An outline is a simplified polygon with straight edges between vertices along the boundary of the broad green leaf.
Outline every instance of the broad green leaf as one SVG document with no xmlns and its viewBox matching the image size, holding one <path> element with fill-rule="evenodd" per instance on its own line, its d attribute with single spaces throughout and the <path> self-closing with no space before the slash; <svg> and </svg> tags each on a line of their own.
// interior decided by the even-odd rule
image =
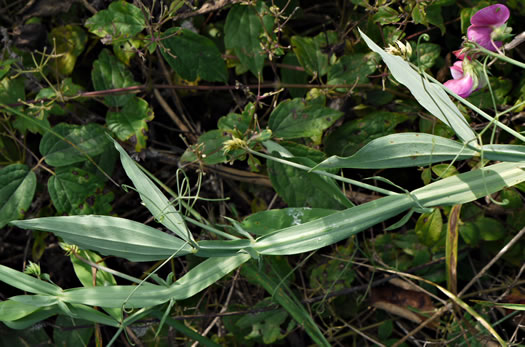
<svg viewBox="0 0 525 347">
<path fill-rule="evenodd" d="M 439 45 L 432 43 L 418 43 L 413 41 L 409 43 L 414 47 L 414 51 L 410 59 L 413 64 L 424 70 L 430 69 L 434 65 L 436 61 L 440 56 L 441 47 Z M 419 54 L 419 62 L 418 59 L 418 52 Z"/>
<path fill-rule="evenodd" d="M 70 75 L 73 71 L 77 58 L 83 51 L 87 41 L 87 35 L 81 27 L 77 25 L 67 25 L 63 26 L 55 27 L 50 31 L 50 41 L 56 44 L 56 54 L 60 56 L 56 59 L 56 64 L 49 65 L 57 69 L 60 74 L 66 75 Z"/>
<path fill-rule="evenodd" d="M 240 62 L 245 66 L 256 76 L 261 73 L 266 56 L 265 50 L 261 47 L 261 36 L 266 32 L 273 33 L 273 17 L 262 14 L 268 9 L 263 1 L 257 1 L 256 6 L 240 4 L 233 6 L 229 11 L 226 20 L 224 30 L 225 36 L 224 40 L 226 48 L 234 51 L 235 55 L 239 58 Z M 262 15 L 262 21 L 258 14 Z"/>
<path fill-rule="evenodd" d="M 24 164 L 13 164 L 1 169 L 0 170 L 0 229 L 4 227 L 9 221 L 22 218 L 32 202 L 36 187 L 36 174 Z"/>
<path fill-rule="evenodd" d="M 295 225 L 298 225 L 338 212 L 335 210 L 316 208 L 284 208 L 282 209 L 278 209 L 258 212 L 245 218 L 241 224 L 244 229 L 249 232 L 258 236 L 262 236 L 280 229 Z"/>
<path fill-rule="evenodd" d="M 379 58 L 377 54 L 373 53 L 365 54 L 361 53 L 349 55 L 343 56 L 340 61 L 329 67 L 327 75 L 327 84 L 332 85 L 344 84 L 352 86 L 356 84 L 364 84 L 369 82 L 368 77 L 367 76 L 375 72 L 377 67 Z M 344 92 L 346 88 L 339 88 L 337 89 Z"/>
<path fill-rule="evenodd" d="M 57 295 L 61 295 L 62 289 L 55 285 L 36 278 L 34 277 L 12 269 L 3 265 L 0 265 L 0 281 L 1 281 L 11 286 L 19 289 L 23 291 L 38 294 Z"/>
<path fill-rule="evenodd" d="M 93 63 L 92 76 L 92 80 L 95 90 L 103 90 L 129 87 L 137 85 L 139 84 L 133 80 L 133 76 L 126 66 L 112 55 L 107 49 L 103 49 L 99 55 L 98 59 Z M 104 97 L 105 102 L 110 106 L 117 107 L 125 106 L 134 96 L 130 94 L 126 94 L 124 95 L 109 95 Z"/>
<path fill-rule="evenodd" d="M 97 199 L 101 195 L 96 191 L 102 189 L 104 185 L 102 179 L 90 172 L 76 167 L 60 167 L 56 169 L 56 175 L 51 176 L 48 181 L 48 190 L 52 201 L 59 214 L 91 214 L 96 212 L 93 208 Z"/>
<path fill-rule="evenodd" d="M 10 222 L 15 226 L 25 229 L 51 232 L 60 237 L 66 242 L 77 245 L 81 248 L 96 251 L 104 255 L 111 255 L 124 258 L 133 261 L 148 261 L 165 259 L 173 255 L 180 256 L 194 252 L 191 246 L 185 241 L 138 222 L 116 217 L 92 215 L 88 216 L 72 216 L 39 218 L 22 221 Z"/>
<path fill-rule="evenodd" d="M 455 141 L 441 137 L 423 133 L 400 133 L 386 136 L 373 140 L 352 156 L 348 157 L 343 157 L 333 156 L 320 163 L 318 168 L 391 168 L 421 166 L 425 166 L 436 162 L 468 159 L 478 154 L 477 152 Z"/>
<path fill-rule="evenodd" d="M 216 257 L 207 259 L 189 271 L 182 277 L 169 287 L 155 285 L 95 287 L 87 288 L 75 288 L 67 290 L 63 293 L 62 299 L 66 302 L 71 303 L 80 303 L 94 306 L 119 308 L 125 305 L 134 309 L 162 304 L 172 299 L 177 301 L 186 299 L 194 295 L 213 284 L 226 275 L 250 259 L 249 254 L 239 254 L 231 257 Z"/>
<path fill-rule="evenodd" d="M 377 23 L 381 25 L 384 25 L 396 23 L 400 20 L 401 20 L 401 17 L 398 11 L 388 5 L 384 5 L 386 6 L 381 6 L 373 16 L 372 18 L 373 18 L 374 23 Z"/>
<path fill-rule="evenodd" d="M 431 169 L 434 174 L 440 178 L 445 178 L 453 175 L 458 174 L 458 172 L 456 168 L 452 165 L 446 164 L 436 164 L 438 165 L 433 165 Z"/>
<path fill-rule="evenodd" d="M 165 226 L 183 240 L 193 242 L 193 237 L 189 231 L 179 211 L 176 210 L 174 206 L 159 189 L 143 172 L 118 143 L 114 142 L 115 148 L 119 151 L 122 164 L 128 176 L 132 181 L 144 204 L 152 214 L 157 221 Z"/>
<path fill-rule="evenodd" d="M 104 39 L 106 44 L 123 39 L 129 39 L 143 30 L 147 24 L 141 9 L 127 2 L 121 0 L 112 2 L 106 10 L 99 11 L 85 22 L 85 25 L 90 32 Z"/>
<path fill-rule="evenodd" d="M 480 239 L 486 241 L 494 241 L 502 239 L 506 234 L 506 229 L 504 225 L 496 219 L 487 217 L 480 217 L 474 223 L 478 231 Z"/>
<path fill-rule="evenodd" d="M 151 121 L 154 117 L 153 111 L 149 105 L 144 99 L 133 96 L 120 111 L 116 112 L 108 111 L 106 118 L 106 122 L 109 130 L 111 130 L 121 141 L 125 141 L 131 138 L 135 145 L 135 151 L 140 152 L 146 148 L 146 144 L 148 127 L 147 122 Z"/>
<path fill-rule="evenodd" d="M 335 42 L 338 36 L 333 32 L 323 32 L 314 37 L 291 36 L 291 42 L 293 50 L 298 60 L 308 74 L 318 78 L 324 76 L 327 72 L 329 64 L 329 46 Z"/>
<path fill-rule="evenodd" d="M 14 79 L 7 77 L 0 80 L 0 104 L 10 104 L 17 103 L 20 99 L 25 101 L 25 88 L 24 84 L 25 78 L 21 77 L 18 77 Z"/>
<path fill-rule="evenodd" d="M 367 143 L 383 136 L 394 133 L 397 126 L 409 119 L 407 115 L 400 113 L 381 111 L 376 111 L 359 118 L 349 120 L 337 128 L 325 138 L 325 151 L 329 154 L 341 156 L 349 156 L 353 154 Z"/>
<path fill-rule="evenodd" d="M 93 157 L 102 154 L 103 152 L 112 150 L 108 139 L 102 127 L 98 124 L 92 123 L 83 126 L 61 123 L 53 128 L 43 136 L 39 146 L 40 152 L 45 158 L 45 162 L 49 165 L 60 167 L 82 162 L 88 160 L 87 156 Z M 60 139 L 58 135 L 66 140 Z"/>
<path fill-rule="evenodd" d="M 352 205 L 338 186 L 333 179 L 313 173 L 309 173 L 305 171 L 280 163 L 273 161 L 268 161 L 267 164 L 269 176 L 273 186 L 276 191 L 287 203 L 291 207 L 308 207 L 334 209 L 338 209 L 351 207 Z M 309 158 L 294 157 L 292 158 L 287 158 L 287 160 L 313 167 L 317 164 Z"/>
<path fill-rule="evenodd" d="M 17 60 L 13 59 L 3 59 L 0 63 L 0 80 L 4 78 L 6 76 L 10 69 L 10 66 Z"/>
<path fill-rule="evenodd" d="M 457 135 L 463 143 L 476 144 L 476 135 L 470 127 L 461 113 L 443 89 L 437 83 L 429 82 L 400 57 L 391 55 L 387 53 L 368 38 L 365 34 L 360 31 L 361 35 L 369 47 L 375 52 L 379 54 L 387 65 L 394 78 L 409 89 L 418 102 L 429 112 L 454 130 Z"/>
<path fill-rule="evenodd" d="M 192 146 L 188 149 L 186 151 L 181 158 L 181 162 L 191 162 L 198 159 L 195 153 L 196 152 L 200 153 L 200 158 L 205 164 L 212 165 L 222 163 L 227 161 L 227 157 L 224 153 L 223 143 L 231 138 L 231 137 L 225 135 L 223 131 L 216 129 L 203 133 L 198 139 L 198 144 Z"/>
<path fill-rule="evenodd" d="M 434 246 L 441 236 L 443 229 L 443 222 L 440 209 L 436 208 L 430 213 L 425 213 L 421 214 L 416 223 L 415 231 L 421 243 L 422 243 L 428 247 Z"/>
<path fill-rule="evenodd" d="M 166 39 L 162 40 L 161 53 L 171 67 L 184 79 L 190 81 L 194 81 L 199 78 L 208 81 L 226 82 L 228 78 L 228 74 L 225 61 L 222 59 L 220 51 L 213 42 L 213 41 L 201 35 L 195 33 L 190 30 L 177 27 L 173 27 L 164 32 L 162 36 Z"/>
<path fill-rule="evenodd" d="M 289 68 L 282 67 L 280 70 L 281 74 L 281 79 L 283 83 L 288 84 L 299 84 L 306 85 L 308 82 L 308 76 L 305 71 L 300 71 Z M 290 52 L 285 55 L 283 59 L 283 64 L 289 65 L 291 66 L 300 67 L 299 61 L 294 53 Z M 302 98 L 306 93 L 308 89 L 302 88 L 287 88 L 288 91 L 293 98 Z"/>
<path fill-rule="evenodd" d="M 242 135 L 248 130 L 253 119 L 255 111 L 255 105 L 252 103 L 248 103 L 242 113 L 243 114 L 230 113 L 227 115 L 219 118 L 217 125 L 218 129 L 229 133 L 233 133 L 237 131 Z"/>
<path fill-rule="evenodd" d="M 63 315 L 59 315 L 54 323 L 55 327 L 53 330 L 53 340 L 57 346 L 88 346 L 90 340 L 94 330 L 94 326 L 89 321 L 82 319 L 77 319 Z"/>
<path fill-rule="evenodd" d="M 323 131 L 329 127 L 338 119 L 343 115 L 343 113 L 327 107 L 317 102 L 307 101 L 297 98 L 296 99 L 286 100 L 280 103 L 271 113 L 268 125 L 272 131 L 274 136 L 286 139 L 291 139 L 305 137 L 313 137 L 318 141 L 322 135 Z"/>
</svg>

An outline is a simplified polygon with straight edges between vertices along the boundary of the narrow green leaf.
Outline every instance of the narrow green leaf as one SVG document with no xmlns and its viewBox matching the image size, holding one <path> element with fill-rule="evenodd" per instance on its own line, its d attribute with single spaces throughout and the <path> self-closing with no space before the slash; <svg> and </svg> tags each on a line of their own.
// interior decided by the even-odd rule
<svg viewBox="0 0 525 347">
<path fill-rule="evenodd" d="M 433 135 L 422 133 L 402 133 L 385 136 L 371 141 L 355 154 L 349 157 L 332 156 L 319 164 L 318 168 L 397 168 L 402 167 L 425 166 L 437 162 L 468 159 L 478 154 L 477 152 L 455 141 L 445 138 Z"/>
<path fill-rule="evenodd" d="M 135 143 L 135 151 L 140 152 L 146 148 L 146 144 L 148 127 L 147 122 L 153 120 L 154 116 L 152 108 L 149 105 L 144 99 L 133 96 L 130 99 L 119 112 L 108 111 L 106 118 L 106 122 L 109 130 L 111 130 L 121 141 L 125 141 L 131 138 L 133 143 Z"/>
<path fill-rule="evenodd" d="M 62 297 L 63 301 L 71 303 L 80 303 L 88 305 L 104 307 L 114 307 L 119 308 L 124 304 L 128 307 L 138 308 L 154 306 L 172 300 L 184 300 L 196 294 L 214 283 L 250 259 L 249 254 L 241 254 L 231 257 L 221 257 L 209 258 L 195 267 L 169 287 L 157 286 L 158 285 L 126 286 L 96 287 L 88 288 L 76 288 L 65 291 Z"/>
<path fill-rule="evenodd" d="M 12 222 L 15 226 L 25 229 L 51 232 L 62 238 L 65 242 L 75 244 L 82 248 L 97 251 L 104 255 L 111 255 L 125 258 L 131 261 L 147 261 L 165 259 L 173 255 L 180 256 L 194 252 L 191 246 L 184 241 L 180 239 L 138 222 L 116 217 L 88 215 L 90 216 L 72 216 L 39 218 Z"/>
<path fill-rule="evenodd" d="M 408 88 L 417 100 L 425 109 L 444 123 L 453 129 L 462 142 L 471 144 L 476 143 L 476 135 L 470 127 L 461 113 L 442 88 L 435 83 L 429 82 L 399 56 L 394 56 L 387 53 L 377 45 L 361 31 L 359 30 L 361 35 L 371 50 L 381 55 L 384 61 L 388 66 L 394 78 Z"/>
<path fill-rule="evenodd" d="M 99 55 L 98 59 L 93 62 L 92 77 L 92 82 L 95 90 L 103 90 L 119 88 L 124 88 L 139 85 L 134 80 L 133 76 L 126 66 L 112 55 L 107 49 L 103 49 Z M 134 96 L 130 94 L 123 95 L 110 95 L 103 97 L 108 106 L 119 107 L 125 106 Z"/>
<path fill-rule="evenodd" d="M 445 256 L 446 260 L 447 288 L 453 294 L 457 295 L 457 276 L 458 254 L 458 240 L 460 220 L 460 213 L 462 205 L 454 205 L 450 212 L 447 225 L 446 246 L 446 251 Z"/>
<path fill-rule="evenodd" d="M 0 229 L 4 227 L 9 221 L 22 218 L 32 202 L 36 187 L 36 174 L 24 164 L 12 164 L 0 170 Z"/>
<path fill-rule="evenodd" d="M 52 316 L 59 312 L 57 305 L 39 308 L 34 312 L 16 320 L 3 320 L 1 317 L 0 319 L 8 328 L 19 330 L 23 330 L 35 325 L 35 324 Z"/>
<path fill-rule="evenodd" d="M 169 29 L 161 35 L 166 38 L 162 42 L 161 53 L 171 67 L 183 78 L 189 81 L 194 81 L 200 78 L 207 81 L 227 82 L 228 74 L 225 61 L 222 58 L 220 51 L 211 40 L 190 30 L 178 27 L 174 27 Z"/>
<path fill-rule="evenodd" d="M 13 321 L 27 316 L 38 310 L 40 307 L 32 305 L 26 303 L 8 299 L 4 301 L 0 302 L 0 319 L 2 322 L 9 321 Z"/>
<path fill-rule="evenodd" d="M 0 265 L 0 281 L 1 281 L 11 286 L 27 292 L 38 294 L 59 295 L 62 293 L 62 289 L 55 285 L 44 281 L 2 265 Z"/>
<path fill-rule="evenodd" d="M 66 139 L 64 140 L 58 138 L 54 133 L 48 132 L 44 135 L 40 143 L 39 149 L 41 154 L 45 156 L 45 160 L 48 165 L 60 167 L 82 162 L 87 160 L 86 154 L 92 157 L 102 154 L 103 152 L 112 150 L 110 144 L 103 128 L 99 124 L 91 123 L 83 126 L 61 123 L 52 128 L 54 132 Z"/>
<path fill-rule="evenodd" d="M 193 241 L 193 237 L 189 231 L 180 213 L 176 210 L 174 206 L 159 189 L 142 171 L 121 146 L 116 142 L 114 142 L 115 148 L 119 151 L 122 164 L 128 176 L 132 181 L 140 196 L 142 201 L 158 222 L 164 225 L 182 239 L 188 241 Z"/>
<path fill-rule="evenodd" d="M 102 10 L 97 13 L 86 21 L 85 24 L 89 31 L 97 36 L 105 39 L 105 43 L 111 43 L 116 40 L 129 39 L 143 30 L 146 25 L 146 21 L 142 12 L 139 8 L 125 1 L 113 1 L 106 10 Z"/>
</svg>

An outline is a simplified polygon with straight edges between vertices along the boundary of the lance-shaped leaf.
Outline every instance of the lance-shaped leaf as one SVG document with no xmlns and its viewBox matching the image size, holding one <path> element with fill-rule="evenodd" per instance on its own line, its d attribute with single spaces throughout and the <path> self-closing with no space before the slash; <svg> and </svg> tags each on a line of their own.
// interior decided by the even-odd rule
<svg viewBox="0 0 525 347">
<path fill-rule="evenodd" d="M 192 247 L 185 241 L 138 222 L 116 217 L 88 215 L 84 216 L 47 217 L 11 222 L 15 226 L 25 229 L 51 232 L 62 238 L 65 242 L 74 244 L 84 249 L 88 249 L 99 252 L 104 255 L 111 255 L 125 258 L 131 261 L 147 261 L 165 259 L 173 255 L 180 256 L 193 252 Z"/>
<path fill-rule="evenodd" d="M 442 137 L 424 133 L 403 133 L 399 134 L 393 134 L 376 139 L 370 142 L 352 156 L 346 157 L 332 156 L 319 164 L 319 168 L 392 168 L 422 166 L 428 165 L 437 162 L 468 159 L 478 154 L 477 152 L 469 148 L 458 142 Z"/>
<path fill-rule="evenodd" d="M 9 221 L 23 217 L 24 213 L 29 207 L 33 199 L 36 187 L 36 174 L 23 164 L 12 164 L 0 170 L 0 228 L 3 228 Z"/>
<path fill-rule="evenodd" d="M 169 287 L 165 287 L 156 285 L 138 286 L 116 286 L 104 287 L 76 288 L 65 291 L 62 297 L 62 301 L 70 303 L 80 303 L 94 306 L 119 308 L 123 306 L 137 308 L 148 307 L 160 304 L 170 300 L 183 300 L 192 296 L 213 284 L 230 272 L 234 270 L 242 264 L 250 259 L 249 254 L 240 254 L 230 257 L 216 257 L 207 259 L 195 267 Z"/>
<path fill-rule="evenodd" d="M 429 112 L 454 130 L 458 137 L 465 143 L 475 143 L 476 135 L 470 127 L 461 113 L 442 88 L 437 84 L 428 81 L 399 56 L 394 56 L 387 53 L 377 45 L 361 31 L 359 30 L 360 34 L 371 50 L 381 55 L 382 59 L 387 65 L 394 78 L 409 89 L 418 102 Z"/>
<path fill-rule="evenodd" d="M 117 142 L 115 142 L 115 148 L 119 151 L 122 164 L 128 176 L 132 181 L 144 204 L 152 214 L 156 220 L 164 225 L 182 239 L 188 241 L 193 241 L 193 237 L 189 231 L 182 217 L 172 204 L 154 183 L 150 180 Z"/>
<path fill-rule="evenodd" d="M 61 288 L 55 285 L 36 278 L 34 277 L 12 269 L 3 265 L 0 265 L 0 281 L 10 285 L 23 291 L 37 294 L 60 295 L 62 292 Z"/>
</svg>

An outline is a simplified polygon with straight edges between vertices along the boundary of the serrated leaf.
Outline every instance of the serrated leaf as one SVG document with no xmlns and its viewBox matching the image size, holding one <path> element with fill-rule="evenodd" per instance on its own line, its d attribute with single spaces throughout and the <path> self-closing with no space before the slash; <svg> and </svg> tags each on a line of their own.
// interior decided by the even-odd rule
<svg viewBox="0 0 525 347">
<path fill-rule="evenodd" d="M 226 20 L 224 29 L 225 37 L 225 45 L 227 49 L 233 50 L 235 54 L 243 65 L 247 67 L 256 77 L 262 70 L 266 56 L 265 52 L 261 47 L 261 41 L 260 36 L 264 33 L 265 29 L 269 33 L 273 33 L 273 18 L 270 16 L 263 16 L 262 22 L 257 13 L 262 14 L 267 8 L 263 1 L 257 1 L 256 6 L 246 5 L 235 5 L 229 11 Z"/>
<path fill-rule="evenodd" d="M 100 11 L 86 21 L 85 25 L 91 33 L 92 33 L 111 42 L 121 39 L 129 39 L 143 30 L 146 25 L 146 21 L 142 12 L 138 7 L 124 1 L 113 1 L 106 10 Z"/>
<path fill-rule="evenodd" d="M 49 65 L 57 69 L 60 74 L 66 75 L 70 75 L 74 68 L 77 57 L 83 52 L 87 39 L 87 35 L 81 27 L 77 25 L 64 25 L 66 26 L 54 27 L 50 33 L 50 39 L 56 46 L 56 54 L 60 56 L 56 59 L 56 64 Z"/>
<path fill-rule="evenodd" d="M 318 140 L 321 136 L 324 130 L 330 126 L 339 118 L 343 115 L 343 113 L 327 107 L 319 103 L 296 98 L 297 99 L 288 100 L 281 102 L 271 113 L 268 125 L 275 137 L 281 137 L 285 139 L 291 139 L 305 137 L 313 137 Z"/>
<path fill-rule="evenodd" d="M 133 137 L 133 141 L 135 144 L 135 151 L 139 152 L 146 148 L 146 144 L 148 127 L 147 122 L 153 120 L 154 116 L 152 108 L 149 105 L 144 99 L 133 96 L 127 104 L 118 112 L 107 111 L 106 121 L 109 130 L 111 130 L 121 141 L 125 141 Z"/>
<path fill-rule="evenodd" d="M 313 76 L 318 77 L 324 76 L 327 72 L 329 64 L 329 56 L 323 49 L 333 43 L 335 38 L 333 32 L 329 32 L 325 33 L 321 33 L 314 37 L 310 37 L 292 36 L 291 41 L 293 51 L 301 65 L 304 67 L 307 73 Z"/>
<path fill-rule="evenodd" d="M 227 82 L 228 74 L 225 61 L 223 60 L 220 52 L 213 41 L 201 35 L 195 33 L 190 30 L 177 27 L 166 30 L 161 37 L 165 38 L 162 42 L 161 53 L 171 67 L 184 79 L 190 81 L 194 81 L 200 78 L 207 81 Z"/>
<path fill-rule="evenodd" d="M 290 207 L 310 207 L 332 209 L 338 209 L 347 208 L 352 206 L 337 184 L 332 179 L 312 173 L 297 169 L 291 166 L 268 160 L 267 165 L 270 179 L 274 188 L 279 195 L 287 202 Z M 313 167 L 317 163 L 307 158 L 295 158 L 287 158 L 287 160 Z"/>
<path fill-rule="evenodd" d="M 103 90 L 128 87 L 138 85 L 138 83 L 134 81 L 133 76 L 126 66 L 112 55 L 107 49 L 103 49 L 99 55 L 98 59 L 93 63 L 92 80 L 95 90 Z M 132 99 L 133 95 L 128 94 L 126 95 L 113 95 L 105 96 L 104 99 L 107 104 L 114 107 L 125 106 Z"/>
<path fill-rule="evenodd" d="M 93 123 L 88 124 L 84 126 L 72 125 L 64 123 L 60 123 L 53 128 L 53 132 L 47 132 L 43 137 L 39 145 L 40 152 L 45 158 L 46 164 L 59 167 L 81 162 L 88 160 L 86 155 L 93 157 L 101 154 L 105 151 L 111 150 L 110 143 L 103 129 L 100 125 Z M 67 142 L 56 136 L 55 133 L 64 138 Z"/>
<path fill-rule="evenodd" d="M 121 218 L 106 216 L 87 215 L 89 216 L 72 216 L 39 218 L 21 221 L 15 221 L 11 223 L 20 228 L 32 230 L 37 230 L 51 232 L 68 243 L 75 244 L 81 248 L 96 251 L 104 255 L 110 255 L 124 258 L 133 261 L 148 261 L 165 259 L 173 255 L 180 256 L 192 253 L 192 247 L 186 242 L 177 237 L 172 236 L 144 224 Z"/>
<path fill-rule="evenodd" d="M 0 170 L 0 229 L 4 227 L 8 222 L 17 219 L 22 218 L 32 202 L 36 187 L 36 174 L 24 164 L 12 164 Z"/>
<path fill-rule="evenodd" d="M 101 200 L 101 193 L 96 191 L 103 188 L 103 180 L 91 172 L 75 167 L 59 167 L 56 171 L 56 175 L 51 176 L 48 181 L 48 190 L 52 201 L 59 214 L 87 214 L 100 213 L 95 207 L 97 200 Z"/>
<path fill-rule="evenodd" d="M 342 57 L 340 61 L 328 69 L 327 80 L 328 78 L 327 84 L 335 85 L 340 84 L 354 85 L 358 83 L 361 84 L 368 83 L 369 81 L 367 76 L 371 74 L 376 70 L 379 58 L 375 53 L 367 54 L 357 53 L 359 54 L 346 55 Z M 337 90 L 345 91 L 344 87 Z"/>
<path fill-rule="evenodd" d="M 406 114 L 400 113 L 380 111 L 370 113 L 363 117 L 352 119 L 344 123 L 327 136 L 325 140 L 326 152 L 329 154 L 343 156 L 349 156 L 353 154 L 367 143 L 371 143 L 370 141 L 395 132 L 396 126 L 410 119 Z M 372 159 L 376 156 L 371 156 L 367 159 Z"/>
</svg>

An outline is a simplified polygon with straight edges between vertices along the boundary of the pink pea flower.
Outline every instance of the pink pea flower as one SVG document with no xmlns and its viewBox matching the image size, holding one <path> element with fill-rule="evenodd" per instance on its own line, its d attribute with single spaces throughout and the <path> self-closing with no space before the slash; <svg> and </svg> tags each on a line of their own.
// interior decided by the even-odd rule
<svg viewBox="0 0 525 347">
<path fill-rule="evenodd" d="M 471 19 L 471 25 L 467 30 L 467 36 L 469 40 L 477 43 L 483 47 L 491 51 L 496 52 L 498 48 L 502 46 L 502 42 L 493 40 L 505 32 L 505 24 L 510 16 L 510 11 L 505 5 L 497 4 L 483 8 L 474 14 Z"/>
<path fill-rule="evenodd" d="M 483 80 L 479 78 L 476 69 L 480 69 L 476 65 L 476 63 L 467 59 L 462 61 L 456 61 L 450 68 L 451 74 L 453 78 L 452 80 L 447 80 L 444 84 L 447 88 L 457 94 L 463 98 L 467 98 L 473 92 L 479 89 L 484 85 Z"/>
</svg>

